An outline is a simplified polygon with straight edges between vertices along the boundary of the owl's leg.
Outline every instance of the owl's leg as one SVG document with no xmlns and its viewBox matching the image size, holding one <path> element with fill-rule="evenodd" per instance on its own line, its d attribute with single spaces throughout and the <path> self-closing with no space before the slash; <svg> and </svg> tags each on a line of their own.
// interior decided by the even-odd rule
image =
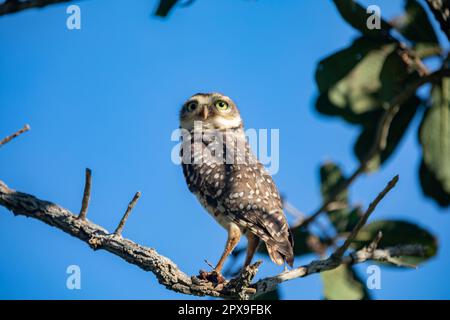
<svg viewBox="0 0 450 320">
<path fill-rule="evenodd" d="M 228 237 L 223 254 L 222 255 L 214 270 L 216 272 L 219 274 L 221 273 L 224 263 L 228 257 L 234 249 L 240 240 L 241 234 L 241 232 L 239 228 L 234 224 L 230 224 L 230 226 L 228 229 Z"/>
<path fill-rule="evenodd" d="M 234 224 L 230 224 L 230 226 L 228 229 L 228 238 L 225 247 L 224 251 L 219 261 L 216 266 L 212 272 L 200 271 L 199 277 L 202 279 L 217 283 L 222 283 L 226 280 L 221 274 L 224 263 L 233 250 L 239 242 L 241 236 L 241 232 L 239 228 Z"/>
<path fill-rule="evenodd" d="M 249 233 L 246 235 L 248 241 L 247 248 L 247 252 L 245 261 L 244 266 L 244 268 L 251 264 L 252 259 L 260 243 L 260 238 L 252 233 L 251 232 L 247 232 Z"/>
</svg>

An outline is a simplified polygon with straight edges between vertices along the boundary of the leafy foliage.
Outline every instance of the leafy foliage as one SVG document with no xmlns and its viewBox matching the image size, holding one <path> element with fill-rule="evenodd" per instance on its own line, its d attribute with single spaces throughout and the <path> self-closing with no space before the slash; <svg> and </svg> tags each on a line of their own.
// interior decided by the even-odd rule
<svg viewBox="0 0 450 320">
<path fill-rule="evenodd" d="M 317 101 L 316 106 L 317 110 L 324 114 L 341 116 L 346 120 L 353 123 L 363 123 L 371 120 L 371 116 L 370 112 L 382 108 L 381 93 L 381 84 L 379 76 L 386 58 L 396 48 L 396 44 L 367 38 L 359 38 L 348 48 L 336 53 L 320 62 L 319 63 L 316 74 L 316 80 L 319 90 L 320 95 Z"/>
<path fill-rule="evenodd" d="M 375 170 L 391 156 L 400 143 L 406 131 L 416 114 L 421 101 L 415 96 L 406 102 L 392 122 L 388 135 L 385 149 L 380 152 L 372 158 L 368 165 L 368 170 Z M 377 132 L 377 125 L 383 115 L 383 111 L 379 110 L 373 114 L 373 121 L 367 122 L 362 128 L 362 130 L 354 145 L 354 153 L 360 161 L 364 160 L 369 150 L 375 139 Z"/>
<path fill-rule="evenodd" d="M 322 114 L 340 117 L 351 124 L 355 124 L 361 127 L 361 132 L 354 145 L 355 156 L 361 161 L 365 160 L 373 145 L 377 132 L 377 128 L 387 107 L 403 90 L 406 85 L 418 79 L 423 72 L 423 62 L 416 60 L 421 57 L 436 56 L 443 51 L 440 46 L 437 34 L 425 10 L 417 0 L 405 0 L 405 13 L 398 19 L 394 20 L 393 25 L 409 43 L 405 44 L 393 36 L 391 25 L 381 18 L 381 29 L 369 30 L 366 25 L 369 15 L 364 8 L 352 0 L 334 0 L 334 4 L 345 21 L 361 33 L 361 37 L 355 40 L 349 47 L 331 55 L 319 62 L 316 73 L 316 80 L 319 93 L 316 103 L 316 109 Z M 420 130 L 420 137 L 423 153 L 423 159 L 419 173 L 421 185 L 425 194 L 433 199 L 441 206 L 450 206 L 450 151 L 449 97 L 448 81 L 444 80 L 441 84 L 434 87 L 430 98 L 425 98 L 432 107 L 425 113 Z M 420 107 L 425 104 L 414 93 L 400 107 L 390 126 L 385 148 L 369 160 L 367 170 L 375 170 L 382 165 L 393 155 L 417 114 Z M 443 67 L 446 62 L 441 56 Z"/>
<path fill-rule="evenodd" d="M 375 237 L 378 231 L 382 231 L 383 235 L 378 247 L 382 248 L 399 245 L 418 244 L 423 245 L 426 249 L 426 254 L 423 258 L 429 258 L 435 255 L 437 251 L 437 239 L 428 231 L 408 221 L 396 220 L 378 220 L 370 223 L 363 227 L 356 237 L 353 245 L 354 249 L 360 249 L 370 243 Z M 360 210 L 357 206 L 350 209 L 351 207 L 347 190 L 336 198 L 348 208 L 327 212 L 329 218 L 335 229 L 338 234 L 344 233 L 352 230 L 361 215 Z M 322 187 L 322 193 L 325 201 L 334 188 L 345 180 L 345 178 L 340 169 L 336 164 L 329 162 L 321 167 L 320 172 Z"/>
<path fill-rule="evenodd" d="M 426 230 L 410 222 L 398 220 L 379 220 L 367 224 L 357 235 L 352 245 L 353 249 L 358 250 L 370 244 L 380 230 L 384 234 L 378 245 L 379 249 L 393 246 L 413 244 L 422 245 L 426 251 L 424 257 L 398 257 L 398 261 L 408 264 L 418 264 L 432 257 L 436 254 L 438 246 L 436 237 Z M 364 286 L 354 270 L 348 266 L 340 266 L 339 268 L 326 272 L 322 274 L 322 280 L 324 283 L 324 293 L 325 299 L 371 299 Z M 351 205 L 347 189 L 335 197 L 336 200 L 339 204 L 339 209 L 326 211 L 329 220 L 334 228 L 337 235 L 343 235 L 353 230 L 355 226 L 362 214 L 359 207 Z M 320 167 L 321 190 L 324 203 L 328 201 L 335 192 L 336 188 L 347 179 L 338 166 L 330 161 Z"/>
<path fill-rule="evenodd" d="M 342 265 L 335 269 L 321 273 L 321 276 L 324 288 L 324 298 L 328 300 L 363 300 L 370 299 L 370 296 L 363 282 L 352 267 L 347 265 Z"/>
<path fill-rule="evenodd" d="M 312 237 L 311 233 L 307 230 L 303 228 L 296 228 L 293 232 L 294 244 L 295 242 L 294 250 L 294 254 L 295 256 L 299 256 L 308 254 L 313 253 L 313 252 L 308 244 L 310 236 L 311 237 Z"/>
<path fill-rule="evenodd" d="M 390 102 L 393 97 L 401 91 L 406 80 L 415 77 L 415 73 L 410 71 L 398 53 L 399 46 L 395 43 L 376 40 L 369 38 L 358 38 L 350 47 L 331 56 L 320 62 L 316 74 L 316 79 L 320 94 L 316 104 L 317 110 L 323 114 L 340 116 L 349 122 L 359 124 L 362 128 L 361 133 L 355 144 L 355 153 L 359 160 L 363 160 L 368 152 L 374 141 L 378 121 L 382 118 L 384 111 L 384 105 Z M 417 97 L 413 96 L 403 105 L 392 126 L 393 130 L 389 132 L 386 149 L 376 156 L 369 164 L 369 169 L 375 169 L 391 155 L 399 143 L 416 112 L 420 101 Z"/>
<path fill-rule="evenodd" d="M 433 198 L 440 206 L 450 206 L 450 78 L 443 79 L 441 83 L 434 86 L 432 90 L 431 103 L 431 107 L 426 111 L 421 124 L 419 133 L 419 137 L 423 152 L 423 159 L 420 171 L 420 177 L 424 193 L 428 196 Z"/>
</svg>

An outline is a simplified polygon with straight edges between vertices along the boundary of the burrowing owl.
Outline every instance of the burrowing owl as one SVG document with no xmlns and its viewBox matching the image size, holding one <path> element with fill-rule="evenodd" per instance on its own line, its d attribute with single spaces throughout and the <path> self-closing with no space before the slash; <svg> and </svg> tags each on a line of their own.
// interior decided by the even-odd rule
<svg viewBox="0 0 450 320">
<path fill-rule="evenodd" d="M 266 247 L 272 261 L 280 266 L 286 261 L 291 267 L 294 261 L 292 236 L 282 209 L 282 204 L 279 193 L 272 179 L 263 166 L 252 153 L 245 137 L 243 123 L 235 103 L 228 97 L 218 93 L 199 93 L 189 98 L 181 108 L 180 117 L 180 125 L 183 132 L 183 141 L 181 153 L 183 170 L 189 190 L 196 195 L 199 201 L 215 220 L 227 230 L 228 238 L 224 251 L 213 272 L 223 279 L 220 275 L 224 262 L 240 240 L 241 234 L 248 238 L 247 254 L 244 266 L 249 265 L 261 239 L 265 242 Z"/>
</svg>

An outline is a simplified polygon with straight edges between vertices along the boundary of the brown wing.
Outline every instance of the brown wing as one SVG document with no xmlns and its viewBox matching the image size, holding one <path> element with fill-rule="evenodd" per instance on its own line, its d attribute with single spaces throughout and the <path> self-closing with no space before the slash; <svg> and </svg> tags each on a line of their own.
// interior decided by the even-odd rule
<svg viewBox="0 0 450 320">
<path fill-rule="evenodd" d="M 234 221 L 241 226 L 247 228 L 253 233 L 260 237 L 266 244 L 270 256 L 275 263 L 281 264 L 287 261 L 292 267 L 294 258 L 293 253 L 293 238 L 282 209 L 282 203 L 277 189 L 271 177 L 266 171 L 260 163 L 253 169 L 258 173 L 253 176 L 253 170 L 249 170 L 250 174 L 242 176 L 242 182 L 237 185 L 244 185 L 244 197 L 239 197 L 239 201 L 228 207 L 235 215 Z"/>
</svg>

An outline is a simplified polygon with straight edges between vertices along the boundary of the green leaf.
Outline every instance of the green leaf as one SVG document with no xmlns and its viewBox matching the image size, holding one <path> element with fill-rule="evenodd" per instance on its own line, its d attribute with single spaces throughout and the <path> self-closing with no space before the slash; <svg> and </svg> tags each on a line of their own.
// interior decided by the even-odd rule
<svg viewBox="0 0 450 320">
<path fill-rule="evenodd" d="M 379 74 L 380 88 L 379 100 L 381 105 L 390 103 L 394 97 L 402 91 L 405 84 L 418 76 L 415 71 L 410 71 L 405 63 L 396 50 L 393 50 L 386 58 Z M 370 171 L 375 170 L 388 159 L 395 150 L 407 130 L 415 115 L 421 102 L 419 98 L 414 96 L 409 99 L 401 106 L 400 110 L 391 123 L 387 140 L 386 148 L 369 162 L 367 169 Z M 356 156 L 361 161 L 365 158 L 372 147 L 377 133 L 377 127 L 384 114 L 384 109 L 380 109 L 372 112 L 371 120 L 363 123 L 362 131 L 355 144 L 354 149 Z"/>
<path fill-rule="evenodd" d="M 294 244 L 294 254 L 295 256 L 299 256 L 308 254 L 313 253 L 313 252 L 308 244 L 310 237 L 312 236 L 310 232 L 304 228 L 300 227 L 292 230 L 293 234 Z"/>
<path fill-rule="evenodd" d="M 422 121 L 419 132 L 419 139 L 422 146 L 423 160 L 420 171 L 420 178 L 422 189 L 425 195 L 434 199 L 440 206 L 446 207 L 450 206 L 450 111 L 450 78 L 444 78 L 441 83 L 433 87 L 431 97 L 431 108 L 427 110 Z"/>
<path fill-rule="evenodd" d="M 324 298 L 328 300 L 357 300 L 370 299 L 368 292 L 366 287 L 353 269 L 347 265 L 342 265 L 335 269 L 327 271 L 321 273 L 324 289 Z"/>
<path fill-rule="evenodd" d="M 391 124 L 388 134 L 386 148 L 369 162 L 367 170 L 372 171 L 378 169 L 394 152 L 400 143 L 413 119 L 417 112 L 419 106 L 421 102 L 420 99 L 414 96 L 405 103 L 394 118 Z M 370 150 L 372 146 L 377 133 L 377 126 L 383 115 L 383 111 L 378 111 L 374 113 L 372 122 L 367 122 L 363 127 L 362 131 L 357 140 L 354 146 L 354 151 L 359 161 L 362 161 Z"/>
<path fill-rule="evenodd" d="M 321 191 L 324 203 L 325 202 L 329 201 L 338 186 L 343 183 L 346 179 L 343 174 L 339 166 L 331 162 L 327 162 L 322 165 L 320 169 Z M 345 190 L 339 194 L 335 199 L 337 201 L 348 203 L 348 190 Z"/>
<path fill-rule="evenodd" d="M 330 115 L 339 115 L 349 122 L 358 123 L 372 122 L 371 111 L 382 109 L 382 103 L 385 102 L 388 95 L 386 85 L 383 86 L 383 82 L 389 73 L 384 66 L 387 58 L 397 49 L 397 44 L 366 38 L 359 38 L 350 47 L 332 55 L 319 63 L 316 73 L 316 80 L 319 89 L 320 95 L 316 103 L 316 107 L 319 112 Z M 400 62 L 391 58 L 389 61 L 390 66 L 394 68 L 394 62 Z M 397 67 L 395 68 L 399 70 L 402 66 L 406 69 L 403 64 Z"/>
<path fill-rule="evenodd" d="M 166 17 L 168 14 L 178 1 L 179 0 L 160 0 L 159 4 L 155 13 L 155 15 L 162 17 Z"/>
<path fill-rule="evenodd" d="M 370 52 L 378 50 L 383 46 L 390 43 L 389 42 L 362 37 L 358 38 L 347 48 L 337 52 L 319 62 L 315 77 L 320 94 L 326 92 L 333 87 L 350 73 Z"/>
<path fill-rule="evenodd" d="M 379 74 L 379 80 L 381 85 L 381 89 L 380 100 L 383 102 L 389 103 L 396 95 L 403 91 L 405 83 L 408 81 L 415 80 L 419 77 L 417 72 L 410 70 L 408 66 L 397 49 L 399 48 L 396 46 L 395 50 L 388 54 L 384 61 L 383 65 Z"/>
<path fill-rule="evenodd" d="M 338 233 L 347 232 L 353 229 L 360 217 L 360 213 L 358 208 L 348 208 L 348 190 L 345 190 L 336 197 L 336 201 L 344 206 L 344 208 L 335 210 L 329 210 L 326 212 L 330 221 Z M 338 186 L 346 180 L 340 168 L 335 164 L 331 162 L 328 162 L 320 167 L 321 190 L 323 202 L 327 202 L 332 196 Z"/>
<path fill-rule="evenodd" d="M 425 246 L 425 255 L 422 257 L 400 257 L 400 260 L 406 263 L 413 264 L 417 264 L 426 260 L 432 257 L 436 254 L 438 247 L 438 241 L 430 232 L 410 222 L 401 220 L 378 220 L 373 222 L 372 222 L 363 227 L 356 237 L 353 245 L 357 250 L 368 245 L 375 237 L 378 231 L 382 231 L 383 235 L 378 245 L 378 248 L 383 248 L 401 245 L 417 244 Z"/>
<path fill-rule="evenodd" d="M 419 2 L 415 0 L 407 0 L 405 3 L 405 15 L 396 21 L 395 26 L 403 36 L 409 40 L 414 44 L 416 52 L 418 52 L 421 57 L 430 55 L 439 54 L 441 50 L 439 43 L 438 38 L 425 10 Z"/>
<path fill-rule="evenodd" d="M 349 232 L 354 229 L 362 214 L 360 208 L 356 207 L 348 207 L 341 209 L 328 211 L 327 214 L 331 222 L 335 228 L 338 233 Z"/>
<path fill-rule="evenodd" d="M 434 199 L 440 206 L 445 207 L 449 207 L 450 203 L 448 192 L 443 189 L 441 183 L 437 179 L 434 173 L 428 169 L 423 160 L 422 161 L 419 170 L 419 177 L 421 186 L 424 193 L 427 196 Z"/>
<path fill-rule="evenodd" d="M 367 21 L 372 14 L 371 13 L 367 13 L 367 9 L 358 4 L 356 1 L 350 0 L 333 0 L 333 1 L 342 17 L 354 28 L 362 33 L 363 35 L 371 37 L 383 37 L 390 33 L 389 32 L 391 28 L 389 24 L 387 23 L 380 17 L 381 21 L 381 29 L 372 29 L 372 30 L 367 27 Z"/>
</svg>

